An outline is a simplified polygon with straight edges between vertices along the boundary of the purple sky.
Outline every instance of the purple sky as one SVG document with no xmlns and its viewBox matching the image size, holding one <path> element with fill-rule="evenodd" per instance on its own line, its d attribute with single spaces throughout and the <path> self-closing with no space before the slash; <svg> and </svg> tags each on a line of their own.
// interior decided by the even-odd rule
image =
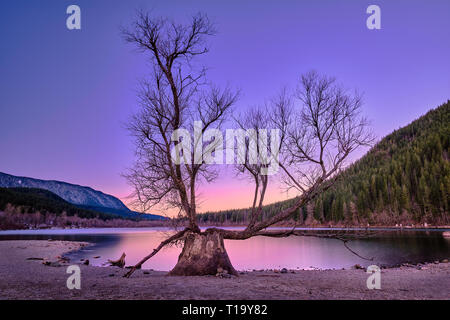
<svg viewBox="0 0 450 320">
<path fill-rule="evenodd" d="M 404 125 L 450 98 L 450 1 L 324 1 L 230 1 L 113 1 L 109 0 L 33 1 L 1 1 L 0 33 L 2 44 L 0 58 L 0 172 L 46 179 L 54 179 L 89 186 L 122 198 L 131 192 L 121 175 L 133 162 L 133 144 L 123 125 L 136 108 L 137 80 L 149 70 L 145 58 L 122 40 L 118 28 L 131 22 L 136 8 L 153 8 L 156 14 L 184 20 L 198 11 L 205 12 L 217 25 L 219 32 L 210 42 L 211 51 L 202 62 L 210 68 L 209 79 L 221 85 L 229 84 L 242 89 L 242 98 L 237 105 L 239 109 L 254 105 L 275 94 L 282 85 L 294 85 L 300 74 L 311 69 L 334 76 L 348 88 L 356 88 L 365 93 L 364 112 L 372 122 L 375 133 L 380 137 Z M 230 197 L 245 193 L 246 188 L 243 182 L 233 183 L 230 175 L 204 191 L 229 195 L 218 202 L 205 201 L 203 209 L 248 205 L 251 200 L 243 198 L 230 204 Z M 80 5 L 82 17 L 82 31 L 66 30 L 66 7 L 71 4 Z M 366 26 L 366 9 L 371 3 L 381 6 L 381 30 L 368 30 Z M 286 197 L 273 188 L 269 200 Z"/>
</svg>

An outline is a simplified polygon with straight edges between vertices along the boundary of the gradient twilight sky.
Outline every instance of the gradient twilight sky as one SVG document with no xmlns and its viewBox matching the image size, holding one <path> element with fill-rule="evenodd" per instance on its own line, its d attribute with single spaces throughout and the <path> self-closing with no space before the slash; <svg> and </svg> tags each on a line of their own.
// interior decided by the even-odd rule
<svg viewBox="0 0 450 320">
<path fill-rule="evenodd" d="M 130 24 L 137 8 L 152 8 L 155 14 L 183 20 L 200 11 L 206 13 L 216 23 L 219 34 L 210 40 L 210 53 L 201 61 L 210 68 L 209 78 L 220 85 L 230 84 L 242 89 L 242 97 L 237 105 L 238 109 L 261 103 L 285 85 L 293 86 L 301 73 L 314 69 L 335 77 L 348 88 L 356 88 L 364 93 L 364 112 L 372 122 L 374 132 L 381 137 L 406 124 L 450 98 L 450 0 L 421 1 L 407 0 L 372 1 L 296 0 L 249 0 L 205 1 L 167 0 L 163 1 L 61 0 L 10 0 L 1 2 L 0 36 L 2 43 L 0 54 L 0 171 L 16 175 L 58 180 L 89 186 L 124 199 L 132 190 L 121 175 L 134 160 L 132 141 L 123 125 L 136 109 L 136 82 L 149 70 L 144 56 L 122 40 L 118 27 Z M 203 210 L 250 206 L 252 189 L 243 181 L 234 179 L 230 170 L 226 176 L 214 184 L 203 188 Z M 81 7 L 82 29 L 70 31 L 66 27 L 66 8 L 73 3 Z M 368 30 L 366 26 L 366 9 L 372 3 L 381 7 L 381 30 Z M 292 196 L 281 193 L 277 186 L 271 186 L 266 203 Z"/>
</svg>

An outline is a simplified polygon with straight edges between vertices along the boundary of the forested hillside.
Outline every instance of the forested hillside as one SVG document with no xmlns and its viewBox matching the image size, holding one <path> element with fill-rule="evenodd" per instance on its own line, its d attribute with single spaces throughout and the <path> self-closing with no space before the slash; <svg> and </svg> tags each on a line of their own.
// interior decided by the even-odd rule
<svg viewBox="0 0 450 320">
<path fill-rule="evenodd" d="M 57 195 L 61 198 L 70 203 L 75 205 L 110 208 L 127 212 L 130 211 L 119 199 L 111 195 L 106 194 L 100 191 L 87 187 L 73 184 L 61 181 L 34 179 L 36 178 L 16 176 L 0 172 L 0 187 L 7 188 L 30 188 L 47 190 Z"/>
<path fill-rule="evenodd" d="M 162 225 L 163 221 L 150 221 L 150 219 L 133 219 L 124 217 L 119 214 L 107 213 L 86 208 L 80 208 L 66 201 L 57 195 L 47 190 L 32 188 L 0 188 L 0 230 L 7 229 L 49 228 L 54 227 L 64 228 L 69 227 L 146 227 Z"/>
<path fill-rule="evenodd" d="M 450 131 L 450 100 L 446 103 L 426 114 L 410 124 L 386 136 L 358 161 L 344 171 L 334 188 L 324 193 L 311 204 L 297 212 L 293 219 L 301 223 L 305 221 L 309 224 L 320 223 L 363 224 L 403 224 L 414 223 L 449 224 L 450 190 L 450 165 L 449 161 Z M 242 223 L 246 222 L 247 210 L 229 210 L 224 212 L 206 213 L 198 217 L 202 222 L 215 223 L 219 222 Z M 287 206 L 291 200 L 269 205 L 264 207 L 264 215 L 270 215 Z"/>
<path fill-rule="evenodd" d="M 38 211 L 44 214 L 48 212 L 53 214 L 60 215 L 64 212 L 69 216 L 77 215 L 81 218 L 99 218 L 105 220 L 116 218 L 120 218 L 120 216 L 111 215 L 86 209 L 76 207 L 76 206 L 66 201 L 57 195 L 47 190 L 32 188 L 0 188 L 0 211 L 5 210 L 8 204 L 14 207 L 20 207 L 21 213 L 34 213 Z"/>
</svg>

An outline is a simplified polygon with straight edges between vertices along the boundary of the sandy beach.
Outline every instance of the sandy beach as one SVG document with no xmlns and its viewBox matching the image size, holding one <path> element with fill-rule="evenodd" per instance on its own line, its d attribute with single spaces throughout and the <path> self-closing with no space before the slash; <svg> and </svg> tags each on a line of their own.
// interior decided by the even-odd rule
<svg viewBox="0 0 450 320">
<path fill-rule="evenodd" d="M 258 271 L 242 273 L 239 277 L 221 278 L 213 276 L 197 277 L 166 277 L 167 272 L 143 270 L 137 270 L 130 280 L 122 277 L 126 270 L 115 267 L 96 267 L 84 265 L 82 261 L 63 261 L 59 258 L 65 253 L 80 248 L 88 243 L 61 241 L 21 240 L 19 241 L 0 241 L 0 299 L 359 299 L 450 299 L 450 263 L 428 264 L 418 267 L 404 267 L 381 270 L 381 290 L 369 290 L 365 284 L 369 275 L 362 269 L 340 270 L 309 270 L 284 273 L 277 273 L 270 271 Z M 70 275 L 65 272 L 70 264 L 79 264 L 81 269 L 81 290 L 69 290 L 66 285 L 66 280 Z"/>
</svg>

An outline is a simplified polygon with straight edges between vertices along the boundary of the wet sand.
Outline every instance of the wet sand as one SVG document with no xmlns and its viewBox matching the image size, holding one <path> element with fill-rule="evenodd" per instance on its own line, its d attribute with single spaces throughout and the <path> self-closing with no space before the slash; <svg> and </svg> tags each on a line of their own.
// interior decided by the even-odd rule
<svg viewBox="0 0 450 320">
<path fill-rule="evenodd" d="M 309 270 L 284 273 L 277 273 L 270 271 L 258 271 L 242 273 L 239 277 L 223 278 L 213 276 L 195 277 L 168 277 L 166 272 L 159 271 L 137 270 L 129 280 L 121 276 L 127 271 L 116 267 L 96 267 L 84 265 L 82 261 L 63 261 L 57 258 L 72 250 L 77 250 L 88 243 L 64 241 L 17 240 L 13 241 L 0 241 L 0 299 L 219 299 L 374 299 L 450 299 L 450 263 L 427 264 L 419 268 L 413 266 L 381 270 L 381 290 L 369 290 L 365 284 L 369 275 L 362 269 L 340 270 Z M 65 272 L 70 264 L 79 264 L 81 269 L 81 289 L 69 290 L 66 285 L 67 278 L 71 275 Z M 48 261 L 46 266 L 43 261 Z"/>
</svg>

